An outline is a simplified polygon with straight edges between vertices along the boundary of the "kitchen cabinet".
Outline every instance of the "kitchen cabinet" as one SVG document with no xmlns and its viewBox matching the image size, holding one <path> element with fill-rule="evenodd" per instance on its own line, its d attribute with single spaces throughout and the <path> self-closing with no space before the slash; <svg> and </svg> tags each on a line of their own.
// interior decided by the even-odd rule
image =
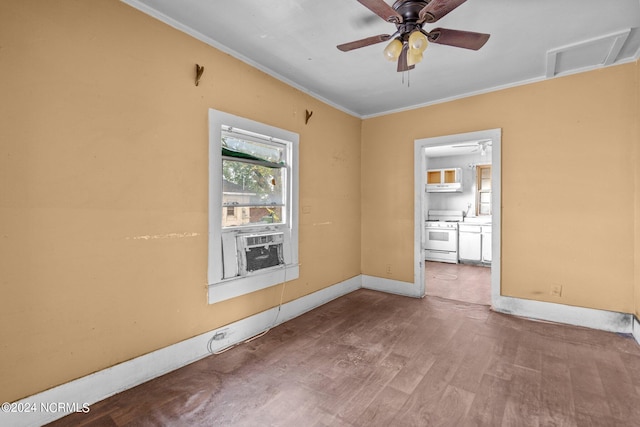
<svg viewBox="0 0 640 427">
<path fill-rule="evenodd" d="M 462 261 L 467 261 L 480 262 L 482 259 L 482 226 L 474 224 L 459 224 L 459 259 Z"/>
<path fill-rule="evenodd" d="M 487 263 L 491 263 L 492 259 L 492 231 L 491 233 L 492 228 L 491 225 L 483 225 L 481 232 L 481 242 L 482 262 Z"/>
<path fill-rule="evenodd" d="M 426 175 L 426 188 L 427 192 L 462 192 L 462 172 L 461 168 L 449 168 L 447 169 L 435 169 L 427 170 Z"/>
<path fill-rule="evenodd" d="M 427 184 L 435 184 L 454 183 L 461 182 L 461 168 L 450 168 L 448 169 L 432 169 L 427 171 Z"/>
<path fill-rule="evenodd" d="M 490 264 L 492 260 L 491 224 L 477 224 L 461 223 L 459 226 L 459 261 L 469 261 L 467 262 Z"/>
</svg>

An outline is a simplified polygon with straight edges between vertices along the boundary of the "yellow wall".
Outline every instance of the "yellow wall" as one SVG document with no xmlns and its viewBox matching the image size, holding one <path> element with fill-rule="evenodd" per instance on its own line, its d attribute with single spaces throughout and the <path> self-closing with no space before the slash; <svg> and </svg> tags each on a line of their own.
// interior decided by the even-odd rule
<svg viewBox="0 0 640 427">
<path fill-rule="evenodd" d="M 634 252 L 635 260 L 635 278 L 634 282 L 635 298 L 635 314 L 637 318 L 640 317 L 640 118 L 636 120 L 635 128 L 636 136 L 634 163 L 636 165 L 635 170 L 635 209 L 634 213 L 635 223 L 635 248 Z M 640 113 L 640 62 L 636 61 L 636 68 L 635 91 L 636 95 L 636 111 Z"/>
<path fill-rule="evenodd" d="M 277 305 L 282 287 L 276 287 L 214 305 L 207 305 L 208 108 L 214 108 L 300 133 L 300 205 L 306 208 L 300 219 L 300 278 L 285 287 L 285 302 L 360 274 L 360 120 L 328 106 L 116 0 L 3 0 L 0 4 L 0 275 L 2 294 L 0 298 L 0 401 L 12 401 L 213 329 Z M 206 67 L 199 87 L 194 86 L 195 63 Z M 308 125 L 303 124 L 305 109 L 315 111 Z"/>
<path fill-rule="evenodd" d="M 638 64 L 634 63 L 513 88 L 442 104 L 366 120 L 363 124 L 362 151 L 362 250 L 364 274 L 385 277 L 385 265 L 400 266 L 394 278 L 413 283 L 412 249 L 413 245 L 413 147 L 415 139 L 502 127 L 502 295 L 630 313 L 634 312 L 634 197 L 638 195 L 637 181 L 638 111 Z M 550 292 L 553 285 L 563 285 L 562 297 L 552 296 Z"/>
</svg>

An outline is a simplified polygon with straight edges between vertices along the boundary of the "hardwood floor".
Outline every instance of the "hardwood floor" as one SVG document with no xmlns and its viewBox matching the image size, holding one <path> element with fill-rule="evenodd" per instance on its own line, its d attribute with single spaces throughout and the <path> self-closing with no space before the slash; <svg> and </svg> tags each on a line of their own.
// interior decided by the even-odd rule
<svg viewBox="0 0 640 427">
<path fill-rule="evenodd" d="M 487 305 L 491 305 L 491 267 L 463 264 L 455 264 L 429 261 L 425 261 L 425 266 L 426 294 L 432 296 L 437 296 L 442 298 L 465 302 Z"/>
<path fill-rule="evenodd" d="M 220 354 L 211 356 L 93 405 L 87 414 L 78 413 L 54 422 L 53 426 L 518 426 L 637 426 L 640 420 L 640 348 L 630 336 L 528 320 L 491 312 L 487 306 L 452 301 L 434 297 L 415 299 L 365 290 L 358 290 L 277 327 L 264 336 Z"/>
</svg>

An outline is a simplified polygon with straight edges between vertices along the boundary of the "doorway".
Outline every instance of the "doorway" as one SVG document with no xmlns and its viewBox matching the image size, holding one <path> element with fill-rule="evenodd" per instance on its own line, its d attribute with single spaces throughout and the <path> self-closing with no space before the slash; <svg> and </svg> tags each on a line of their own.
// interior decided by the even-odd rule
<svg viewBox="0 0 640 427">
<path fill-rule="evenodd" d="M 464 263 L 452 264 L 427 260 L 425 263 L 425 289 L 426 295 L 468 303 L 486 305 L 491 305 L 491 267 Z"/>
<path fill-rule="evenodd" d="M 421 295 L 430 295 L 472 303 L 491 304 L 500 294 L 500 180 L 501 128 L 482 131 L 415 140 L 414 162 L 415 178 L 414 246 L 416 271 L 414 276 Z M 459 247 L 454 260 L 448 257 L 446 262 L 431 258 L 431 252 L 425 249 L 428 238 L 426 227 L 430 212 L 446 210 L 462 216 L 463 247 Z M 434 187 L 434 181 L 429 180 L 430 175 L 438 175 L 433 171 L 442 171 L 442 176 L 454 177 L 459 174 L 457 179 L 452 178 L 439 189 Z M 482 187 L 481 177 L 490 178 L 489 186 Z M 468 246 L 470 241 L 477 242 L 477 246 Z M 490 176 L 487 172 L 486 166 L 490 166 Z M 479 246 L 484 242 L 484 250 Z"/>
</svg>

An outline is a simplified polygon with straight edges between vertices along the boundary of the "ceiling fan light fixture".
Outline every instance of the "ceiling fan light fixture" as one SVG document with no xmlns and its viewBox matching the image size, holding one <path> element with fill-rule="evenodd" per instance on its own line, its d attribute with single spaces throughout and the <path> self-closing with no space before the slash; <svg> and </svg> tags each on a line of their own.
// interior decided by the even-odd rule
<svg viewBox="0 0 640 427">
<path fill-rule="evenodd" d="M 384 49 L 384 55 L 387 60 L 392 61 L 397 61 L 402 51 L 403 45 L 401 41 L 396 38 L 391 41 Z"/>
<path fill-rule="evenodd" d="M 487 155 L 488 147 L 490 147 L 491 146 L 490 141 L 481 141 L 477 144 L 480 146 L 480 152 L 481 156 L 485 156 Z"/>
<path fill-rule="evenodd" d="M 407 54 L 407 64 L 408 66 L 412 66 L 420 62 L 423 58 L 423 53 L 420 51 L 415 50 L 410 48 Z"/>
<path fill-rule="evenodd" d="M 409 46 L 412 51 L 416 51 L 422 54 L 428 45 L 428 40 L 426 36 L 418 29 L 417 29 L 410 33 L 408 40 Z"/>
<path fill-rule="evenodd" d="M 422 60 L 422 56 L 429 43 L 433 43 L 474 50 L 480 49 L 489 39 L 490 35 L 476 32 L 441 28 L 436 28 L 428 32 L 424 31 L 422 27 L 426 23 L 433 24 L 468 0 L 395 0 L 393 5 L 389 5 L 390 0 L 356 0 L 384 20 L 395 25 L 396 29 L 393 35 L 381 34 L 338 45 L 338 49 L 345 52 L 393 39 L 385 48 L 383 53 L 387 60 L 397 62 L 397 72 L 404 72 L 414 69 L 414 65 Z"/>
</svg>

